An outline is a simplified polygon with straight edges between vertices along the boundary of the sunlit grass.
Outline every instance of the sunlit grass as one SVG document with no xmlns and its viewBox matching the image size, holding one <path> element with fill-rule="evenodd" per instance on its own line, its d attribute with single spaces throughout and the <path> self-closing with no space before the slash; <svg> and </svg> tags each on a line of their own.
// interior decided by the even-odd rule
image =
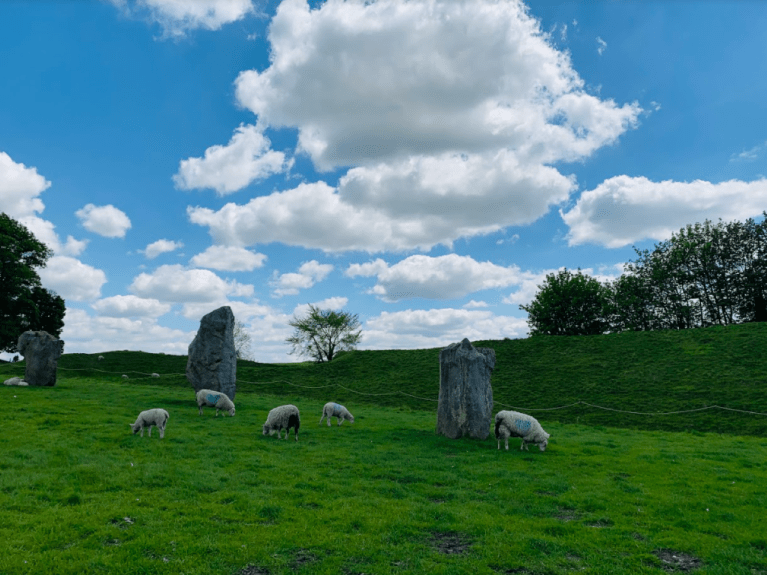
<svg viewBox="0 0 767 575">
<path fill-rule="evenodd" d="M 767 573 L 767 442 L 765 438 L 703 433 L 643 431 L 542 421 L 553 437 L 546 452 L 521 452 L 512 440 L 509 452 L 496 450 L 496 441 L 451 440 L 435 435 L 435 412 L 346 402 L 356 419 L 355 425 L 318 426 L 323 403 L 338 398 L 327 393 L 322 401 L 289 394 L 278 397 L 237 389 L 237 417 L 198 416 L 192 388 L 158 384 L 157 380 L 106 381 L 102 378 L 61 378 L 55 388 L 0 388 L 4 416 L 0 467 L 0 573 L 181 573 L 188 574 L 323 573 L 663 573 L 659 550 L 670 549 L 700 560 L 700 573 Z M 298 443 L 260 435 L 268 409 L 289 401 L 299 406 L 303 418 Z M 165 439 L 134 436 L 128 427 L 140 410 L 162 406 L 170 412 Z"/>
</svg>

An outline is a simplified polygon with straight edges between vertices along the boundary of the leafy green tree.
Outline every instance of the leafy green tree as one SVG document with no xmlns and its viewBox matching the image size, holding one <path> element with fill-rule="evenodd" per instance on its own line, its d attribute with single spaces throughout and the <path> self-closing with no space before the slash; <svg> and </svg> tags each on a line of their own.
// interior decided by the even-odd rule
<svg viewBox="0 0 767 575">
<path fill-rule="evenodd" d="M 652 299 L 652 290 L 645 276 L 624 273 L 610 285 L 610 308 L 609 317 L 610 331 L 615 333 L 625 331 L 647 331 L 655 329 L 657 324 L 656 315 Z"/>
<path fill-rule="evenodd" d="M 352 351 L 361 338 L 361 331 L 354 332 L 360 325 L 357 314 L 351 314 L 347 312 L 338 312 L 331 310 L 322 310 L 310 304 L 308 316 L 301 318 L 294 317 L 289 323 L 295 330 L 294 335 L 285 341 L 293 346 L 290 354 L 296 353 L 313 358 L 317 362 L 330 362 L 340 350 Z"/>
<path fill-rule="evenodd" d="M 528 312 L 528 324 L 531 328 L 530 335 L 592 335 L 606 333 L 610 327 L 609 320 L 611 294 L 609 287 L 604 286 L 597 280 L 581 272 L 579 268 L 575 274 L 565 269 L 553 274 L 548 274 L 543 285 L 539 286 L 539 290 L 534 299 L 529 305 L 519 305 L 520 309 Z"/>
<path fill-rule="evenodd" d="M 742 322 L 762 322 L 767 321 L 767 211 L 765 211 L 763 221 L 757 225 L 753 219 L 749 219 L 744 222 L 734 222 L 727 224 L 727 233 L 730 238 L 733 266 L 737 270 L 734 293 L 735 305 L 739 317 Z"/>
<path fill-rule="evenodd" d="M 6 214 L 0 212 L 0 350 L 12 353 L 18 352 L 16 345 L 22 332 L 29 330 L 44 330 L 58 338 L 64 325 L 65 301 L 53 292 L 42 287 L 40 279 L 35 269 L 45 267 L 47 260 L 54 254 L 24 226 Z"/>
</svg>

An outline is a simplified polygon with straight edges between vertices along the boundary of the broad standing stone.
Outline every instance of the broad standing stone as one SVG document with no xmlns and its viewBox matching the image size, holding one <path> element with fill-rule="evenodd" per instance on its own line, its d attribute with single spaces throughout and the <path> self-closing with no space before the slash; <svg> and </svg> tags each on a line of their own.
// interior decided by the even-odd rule
<svg viewBox="0 0 767 575">
<path fill-rule="evenodd" d="M 440 351 L 440 384 L 436 433 L 455 439 L 465 436 L 483 440 L 488 437 L 492 420 L 493 400 L 491 382 L 491 374 L 495 364 L 495 351 L 490 348 L 475 348 L 466 337 L 461 343 L 454 343 Z"/>
<path fill-rule="evenodd" d="M 56 382 L 57 362 L 63 351 L 64 342 L 44 331 L 25 331 L 19 338 L 17 346 L 19 352 L 24 356 L 26 363 L 24 380 L 31 386 L 54 386 Z"/>
<path fill-rule="evenodd" d="M 232 310 L 229 306 L 224 306 L 202 317 L 198 332 L 188 349 L 188 360 L 185 374 L 197 393 L 201 389 L 208 389 L 224 393 L 233 401 L 235 397 L 236 387 L 236 356 L 233 332 L 235 320 Z"/>
</svg>

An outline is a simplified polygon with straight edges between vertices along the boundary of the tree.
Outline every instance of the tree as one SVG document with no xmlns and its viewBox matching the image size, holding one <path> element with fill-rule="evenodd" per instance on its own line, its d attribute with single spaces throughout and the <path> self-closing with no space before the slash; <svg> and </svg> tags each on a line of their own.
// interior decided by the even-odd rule
<svg viewBox="0 0 767 575">
<path fill-rule="evenodd" d="M 645 276 L 624 273 L 610 285 L 610 304 L 609 317 L 610 331 L 615 333 L 625 331 L 648 331 L 654 329 L 656 325 L 656 315 L 652 299 L 652 290 Z"/>
<path fill-rule="evenodd" d="M 351 314 L 347 312 L 338 312 L 331 310 L 321 310 L 309 303 L 309 315 L 300 319 L 295 317 L 289 323 L 295 330 L 294 335 L 285 341 L 293 346 L 290 355 L 297 352 L 301 355 L 312 357 L 316 362 L 330 362 L 338 351 L 344 350 L 351 351 L 361 338 L 361 331 L 354 332 L 360 325 L 357 314 Z"/>
<path fill-rule="evenodd" d="M 234 331 L 233 329 L 236 358 L 253 361 L 251 346 L 251 335 L 245 330 L 245 326 L 240 320 L 235 320 Z"/>
<path fill-rule="evenodd" d="M 43 330 L 57 337 L 62 333 L 65 304 L 64 300 L 53 292 L 42 287 L 40 279 L 35 269 L 45 267 L 47 260 L 54 254 L 24 226 L 4 213 L 0 213 L 0 351 L 17 352 L 16 344 L 20 335 L 26 330 Z"/>
<path fill-rule="evenodd" d="M 608 317 L 610 309 L 610 290 L 595 279 L 582 273 L 580 269 L 574 274 L 566 269 L 554 274 L 548 274 L 544 283 L 532 302 L 528 306 L 520 305 L 520 309 L 528 312 L 528 323 L 531 328 L 530 335 L 590 335 L 606 333 L 609 329 Z"/>
</svg>

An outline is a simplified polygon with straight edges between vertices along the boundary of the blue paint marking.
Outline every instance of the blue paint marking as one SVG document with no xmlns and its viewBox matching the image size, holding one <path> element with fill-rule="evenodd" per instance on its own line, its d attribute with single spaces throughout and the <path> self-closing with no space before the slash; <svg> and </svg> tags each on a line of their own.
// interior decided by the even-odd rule
<svg viewBox="0 0 767 575">
<path fill-rule="evenodd" d="M 214 404 L 217 403 L 218 398 L 221 396 L 217 395 L 214 395 L 210 394 L 206 396 L 207 401 Z"/>
<path fill-rule="evenodd" d="M 518 431 L 522 432 L 526 432 L 530 430 L 531 426 L 531 422 L 527 421 L 519 420 L 514 420 L 514 424 Z"/>
<path fill-rule="evenodd" d="M 333 406 L 333 416 L 336 417 L 340 415 L 341 410 L 343 406 L 340 405 L 336 403 L 334 403 Z"/>
</svg>

